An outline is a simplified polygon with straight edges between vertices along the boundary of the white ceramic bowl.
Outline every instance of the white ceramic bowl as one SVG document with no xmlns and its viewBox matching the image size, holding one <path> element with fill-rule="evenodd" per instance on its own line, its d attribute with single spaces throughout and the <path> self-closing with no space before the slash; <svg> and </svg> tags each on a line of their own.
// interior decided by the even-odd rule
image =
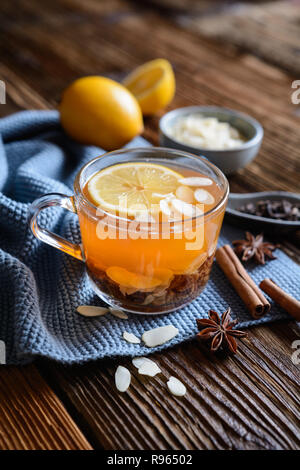
<svg viewBox="0 0 300 470">
<path fill-rule="evenodd" d="M 232 173 L 245 166 L 254 159 L 260 148 L 264 134 L 262 126 L 253 118 L 245 114 L 225 108 L 210 106 L 191 106 L 189 107 L 179 108 L 167 113 L 161 118 L 159 123 L 160 137 L 160 145 L 166 147 L 182 150 L 200 156 L 204 156 L 222 170 L 226 174 Z M 172 137 L 170 133 L 170 129 L 177 118 L 190 114 L 200 114 L 206 117 L 214 117 L 223 122 L 228 122 L 231 126 L 235 128 L 245 137 L 246 141 L 238 148 L 222 150 L 214 150 L 191 146 L 181 142 Z"/>
</svg>

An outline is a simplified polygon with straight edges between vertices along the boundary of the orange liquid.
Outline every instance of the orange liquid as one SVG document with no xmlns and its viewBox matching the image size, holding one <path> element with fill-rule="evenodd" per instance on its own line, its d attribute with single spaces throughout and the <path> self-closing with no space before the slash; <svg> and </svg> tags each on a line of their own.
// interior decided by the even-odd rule
<svg viewBox="0 0 300 470">
<path fill-rule="evenodd" d="M 204 223 L 198 227 L 193 225 L 192 229 L 195 236 L 199 236 L 200 242 L 191 249 L 187 249 L 188 244 L 193 243 L 195 239 L 190 241 L 191 229 L 177 234 L 173 233 L 164 234 L 164 229 L 160 229 L 159 234 L 156 230 L 155 240 L 149 235 L 147 239 L 133 239 L 128 236 L 122 240 L 123 235 L 120 230 L 114 238 L 99 239 L 97 232 L 97 225 L 100 219 L 96 215 L 96 211 L 84 211 L 79 207 L 78 212 L 85 257 L 88 269 L 96 278 L 102 271 L 109 275 L 115 266 L 120 268 L 120 279 L 116 281 L 125 286 L 130 284 L 128 278 L 133 273 L 138 275 L 141 288 L 147 288 L 149 279 L 153 278 L 158 279 L 165 276 L 170 272 L 174 275 L 189 274 L 203 264 L 207 258 L 214 253 L 224 214 L 225 208 L 224 206 L 212 215 L 201 218 Z M 204 213 L 215 207 L 222 197 L 223 191 L 214 181 L 213 184 L 205 188 L 215 199 L 214 204 L 204 206 Z M 206 177 L 200 173 L 173 165 L 172 169 L 179 172 L 185 177 L 191 176 Z M 88 192 L 88 181 L 83 191 L 86 198 L 92 202 Z M 164 239 L 165 235 L 169 239 Z"/>
</svg>

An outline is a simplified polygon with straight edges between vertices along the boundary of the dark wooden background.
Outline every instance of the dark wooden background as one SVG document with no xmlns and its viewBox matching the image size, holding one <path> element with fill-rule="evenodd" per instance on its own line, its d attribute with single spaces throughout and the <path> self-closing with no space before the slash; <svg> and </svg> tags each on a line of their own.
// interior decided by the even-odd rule
<svg viewBox="0 0 300 470">
<path fill-rule="evenodd" d="M 112 361 L 96 361 L 83 366 L 65 367 L 52 361 L 38 360 L 33 364 L 23 367 L 2 366 L 0 372 L 0 449 L 299 449 L 299 366 L 292 363 L 292 342 L 300 337 L 299 325 L 292 320 L 249 329 L 249 338 L 242 341 L 239 355 L 221 360 L 213 357 L 195 341 L 176 347 L 154 357 L 164 373 L 150 380 L 139 377 L 127 358 L 118 362 L 128 366 L 133 374 L 132 384 L 127 394 L 118 394 L 114 387 L 114 373 L 117 363 Z M 291 103 L 291 82 L 300 77 L 294 76 L 284 67 L 275 66 L 273 61 L 264 61 L 253 52 L 228 42 L 205 38 L 198 31 L 189 29 L 184 19 L 190 19 L 193 6 L 187 11 L 180 5 L 180 12 L 169 2 L 157 2 L 81 0 L 21 1 L 2 0 L 0 7 L 0 77 L 7 85 L 7 104 L 0 106 L 1 116 L 24 109 L 44 109 L 55 108 L 63 89 L 74 79 L 82 75 L 103 74 L 119 80 L 134 67 L 152 58 L 167 57 L 175 68 L 177 84 L 176 97 L 170 108 L 194 104 L 227 106 L 251 114 L 263 124 L 265 131 L 263 146 L 257 158 L 246 168 L 230 178 L 231 189 L 237 193 L 275 189 L 299 191 L 300 120 L 298 107 Z M 180 376 L 189 390 L 182 400 L 169 395 L 164 389 L 168 375 Z M 297 261 L 300 257 L 297 233 L 280 240 L 284 250 Z M 159 115 L 146 120 L 145 137 L 157 144 L 157 127 Z M 201 14 L 210 14 L 213 2 L 203 2 Z"/>
</svg>

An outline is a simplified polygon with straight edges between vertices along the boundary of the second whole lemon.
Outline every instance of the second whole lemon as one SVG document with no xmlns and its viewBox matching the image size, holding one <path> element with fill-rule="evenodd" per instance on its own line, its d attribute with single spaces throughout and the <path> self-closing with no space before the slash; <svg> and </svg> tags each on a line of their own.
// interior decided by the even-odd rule
<svg viewBox="0 0 300 470">
<path fill-rule="evenodd" d="M 88 76 L 76 80 L 64 91 L 59 108 L 61 123 L 66 132 L 74 139 L 84 144 L 95 145 L 107 150 L 112 150 L 117 149 L 123 146 L 143 131 L 143 119 L 140 107 L 135 97 L 122 85 L 108 78 L 99 76 Z"/>
<path fill-rule="evenodd" d="M 152 115 L 164 108 L 172 101 L 175 93 L 175 78 L 172 66 L 168 60 L 159 58 L 148 62 L 138 67 L 124 79 L 123 84 L 130 91 L 131 91 L 138 101 L 144 115 Z"/>
</svg>

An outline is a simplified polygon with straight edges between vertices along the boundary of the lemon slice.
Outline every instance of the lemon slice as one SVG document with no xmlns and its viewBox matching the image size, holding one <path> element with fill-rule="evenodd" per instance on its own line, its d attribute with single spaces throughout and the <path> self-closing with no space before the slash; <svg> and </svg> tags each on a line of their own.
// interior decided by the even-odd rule
<svg viewBox="0 0 300 470">
<path fill-rule="evenodd" d="M 155 59 L 140 66 L 127 76 L 123 82 L 123 84 L 136 98 L 141 108 L 144 115 L 154 114 L 155 113 L 169 104 L 173 97 L 175 92 L 175 78 L 171 64 L 166 59 Z"/>
<path fill-rule="evenodd" d="M 154 214 L 160 211 L 159 203 L 161 199 L 171 194 L 175 194 L 176 188 L 181 185 L 178 181 L 183 176 L 167 167 L 158 164 L 139 162 L 114 165 L 95 174 L 90 180 L 88 184 L 88 191 L 91 198 L 95 205 L 99 206 L 103 209 L 118 214 L 125 214 L 131 217 L 136 217 L 142 213 L 148 212 Z"/>
</svg>

